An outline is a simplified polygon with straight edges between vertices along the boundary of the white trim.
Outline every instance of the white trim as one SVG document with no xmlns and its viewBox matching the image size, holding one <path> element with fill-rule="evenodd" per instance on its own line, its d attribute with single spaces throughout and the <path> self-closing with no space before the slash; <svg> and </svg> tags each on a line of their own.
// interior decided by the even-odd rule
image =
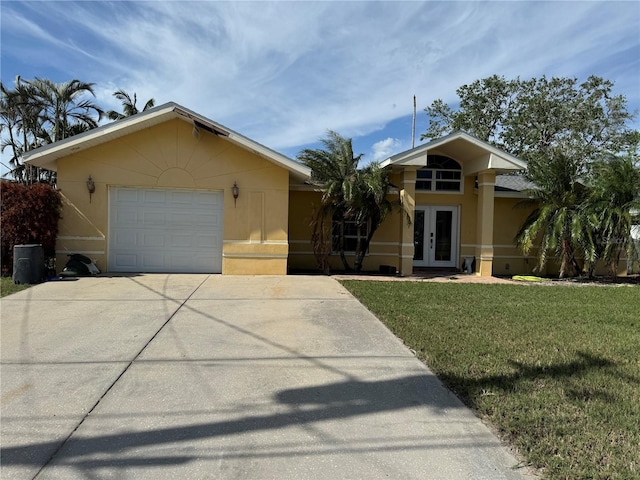
<svg viewBox="0 0 640 480">
<path fill-rule="evenodd" d="M 527 195 L 522 192 L 518 191 L 494 191 L 494 197 L 497 198 L 529 198 Z"/>
<path fill-rule="evenodd" d="M 437 195 L 464 195 L 464 191 L 442 191 L 422 190 L 416 190 L 415 193 L 416 195 L 420 194 Z"/>
<path fill-rule="evenodd" d="M 494 258 L 514 259 L 534 259 L 538 257 L 532 256 L 519 256 L 499 255 L 494 255 L 493 259 Z"/>
<path fill-rule="evenodd" d="M 67 249 L 63 250 L 56 250 L 55 253 L 58 254 L 66 254 L 70 255 L 73 254 L 94 255 L 104 255 L 106 251 L 90 251 L 72 250 Z"/>
<path fill-rule="evenodd" d="M 404 180 L 404 179 L 400 182 L 404 185 L 416 184 L 416 180 L 412 180 L 410 179 Z"/>
<path fill-rule="evenodd" d="M 224 253 L 223 251 L 222 258 L 240 258 L 271 259 L 287 259 L 289 254 L 274 254 L 252 253 Z"/>
<path fill-rule="evenodd" d="M 394 155 L 382 161 L 380 165 L 384 167 L 396 165 L 400 166 L 409 165 L 426 166 L 427 156 L 430 152 L 442 147 L 451 142 L 461 139 L 484 150 L 485 151 L 498 157 L 511 166 L 506 166 L 498 170 L 524 170 L 528 165 L 523 161 L 514 156 L 495 147 L 465 132 L 457 131 L 445 136 L 434 139 L 427 143 L 414 148 Z M 492 163 L 490 158 L 488 169 L 494 168 L 489 165 Z"/>
<path fill-rule="evenodd" d="M 106 237 L 102 237 L 74 236 L 58 236 L 57 239 L 60 240 L 74 240 L 93 241 L 106 241 Z"/>
<path fill-rule="evenodd" d="M 481 182 L 483 183 L 478 183 L 478 187 L 484 186 L 488 186 L 495 187 L 495 182 Z"/>
<path fill-rule="evenodd" d="M 402 255 L 399 257 L 404 258 L 412 259 L 413 261 L 414 255 Z"/>
</svg>

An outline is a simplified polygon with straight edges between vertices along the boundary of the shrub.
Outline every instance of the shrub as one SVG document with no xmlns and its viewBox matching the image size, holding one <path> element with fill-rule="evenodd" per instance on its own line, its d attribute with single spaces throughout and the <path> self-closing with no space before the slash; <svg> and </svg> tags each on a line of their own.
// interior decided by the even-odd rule
<svg viewBox="0 0 640 480">
<path fill-rule="evenodd" d="M 0 181 L 1 263 L 3 276 L 11 275 L 13 268 L 13 245 L 30 244 L 42 244 L 46 260 L 55 256 L 55 246 L 62 203 L 60 194 L 50 185 L 39 183 L 30 185 L 26 185 L 5 181 Z"/>
</svg>

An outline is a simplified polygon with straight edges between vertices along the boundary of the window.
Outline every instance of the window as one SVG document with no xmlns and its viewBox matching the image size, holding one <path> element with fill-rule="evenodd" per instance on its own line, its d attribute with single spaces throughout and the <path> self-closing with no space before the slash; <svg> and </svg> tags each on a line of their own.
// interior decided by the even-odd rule
<svg viewBox="0 0 640 480">
<path fill-rule="evenodd" d="M 367 225 L 362 227 L 358 233 L 357 223 L 353 220 L 345 220 L 344 241 L 344 248 L 345 252 L 355 253 L 359 240 L 366 238 L 367 230 Z M 340 251 L 340 223 L 339 219 L 334 217 L 332 224 L 332 252 L 336 253 Z"/>
<path fill-rule="evenodd" d="M 445 156 L 435 155 L 429 155 L 427 159 L 427 166 L 417 170 L 416 190 L 456 192 L 460 192 L 462 183 L 461 166 L 454 160 Z"/>
</svg>

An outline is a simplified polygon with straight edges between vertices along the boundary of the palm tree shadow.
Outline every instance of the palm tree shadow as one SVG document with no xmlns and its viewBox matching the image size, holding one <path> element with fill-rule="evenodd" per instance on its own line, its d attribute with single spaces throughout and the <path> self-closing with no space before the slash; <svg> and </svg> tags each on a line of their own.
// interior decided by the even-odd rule
<svg viewBox="0 0 640 480">
<path fill-rule="evenodd" d="M 129 457 L 127 452 L 135 452 L 142 448 L 181 444 L 187 442 L 260 431 L 267 431 L 339 419 L 345 419 L 388 411 L 395 411 L 413 408 L 430 408 L 436 415 L 445 410 L 462 407 L 462 403 L 433 375 L 422 374 L 371 382 L 352 380 L 279 391 L 274 394 L 275 404 L 288 406 L 288 411 L 266 415 L 246 415 L 242 417 L 192 425 L 184 425 L 153 429 L 103 434 L 98 436 L 73 435 L 59 451 L 60 442 L 45 442 L 14 446 L 3 446 L 0 451 L 3 464 L 41 466 L 55 453 L 55 463 L 73 466 L 80 469 L 91 469 L 94 461 L 96 466 L 118 468 L 185 463 L 196 459 L 188 456 L 166 457 L 151 456 L 147 457 Z"/>
</svg>

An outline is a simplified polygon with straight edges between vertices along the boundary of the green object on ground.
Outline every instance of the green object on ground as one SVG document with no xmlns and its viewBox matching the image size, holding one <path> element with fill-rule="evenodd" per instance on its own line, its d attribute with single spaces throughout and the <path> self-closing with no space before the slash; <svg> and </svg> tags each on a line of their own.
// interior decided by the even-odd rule
<svg viewBox="0 0 640 480">
<path fill-rule="evenodd" d="M 541 282 L 546 280 L 545 278 L 529 275 L 515 275 L 511 278 L 514 280 L 520 281 L 535 282 Z"/>
</svg>

